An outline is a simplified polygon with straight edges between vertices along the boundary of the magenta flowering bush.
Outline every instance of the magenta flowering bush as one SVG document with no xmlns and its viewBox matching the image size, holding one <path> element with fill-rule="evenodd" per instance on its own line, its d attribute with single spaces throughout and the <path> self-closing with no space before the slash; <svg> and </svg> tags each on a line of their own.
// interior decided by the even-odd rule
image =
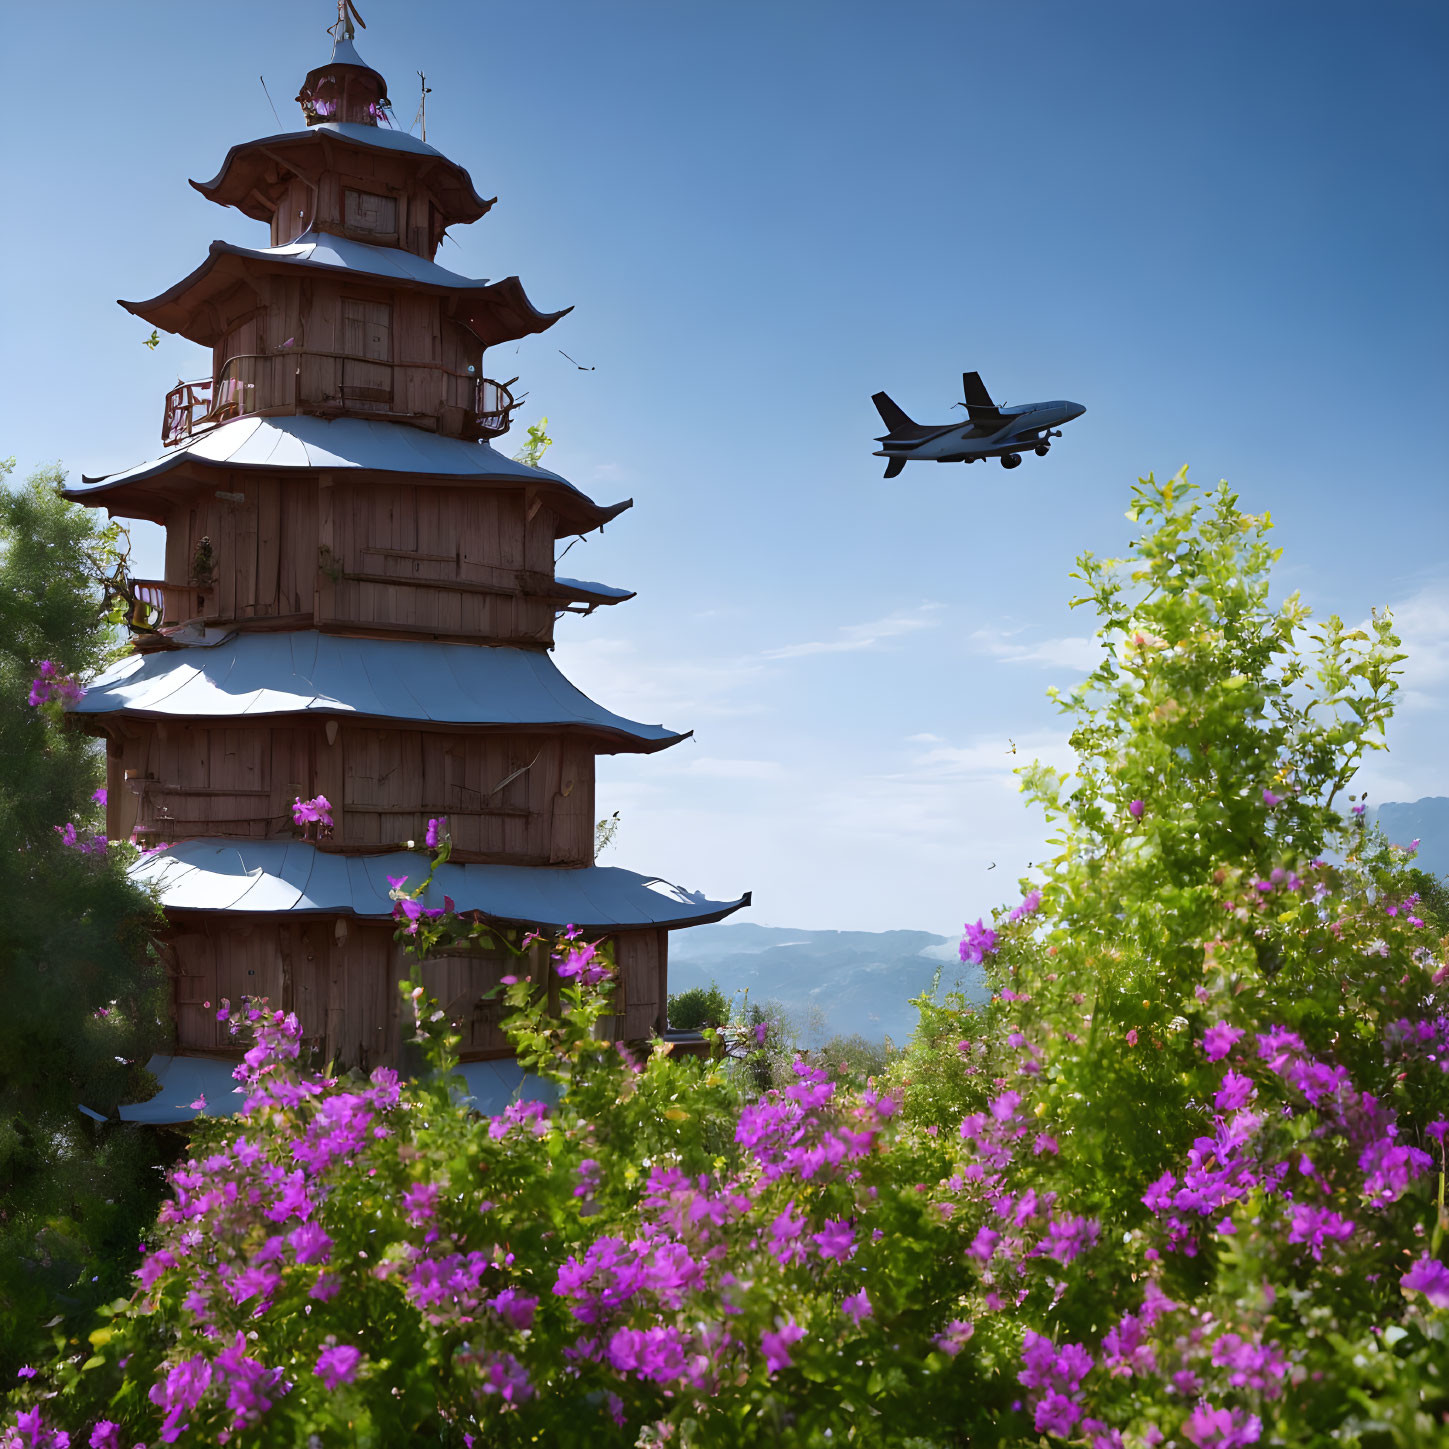
<svg viewBox="0 0 1449 1449">
<path fill-rule="evenodd" d="M 414 979 L 405 985 L 424 1071 L 335 1078 L 300 1071 L 297 1022 L 256 1002 L 240 1013 L 242 1115 L 200 1127 L 150 1240 L 132 1297 L 115 1302 L 87 1343 L 59 1339 L 53 1364 L 16 1387 L 6 1443 L 610 1445 L 1086 1445 L 1093 1449 L 1299 1445 L 1415 1446 L 1449 1442 L 1449 1247 L 1443 1197 L 1449 1117 L 1449 943 L 1411 858 L 1339 812 L 1338 799 L 1387 718 L 1397 654 L 1387 620 L 1360 638 L 1330 619 L 1304 658 L 1301 604 L 1268 607 L 1266 526 L 1220 492 L 1206 509 L 1180 479 L 1140 487 L 1133 512 L 1144 529 L 1129 570 L 1084 560 L 1082 573 L 1102 615 L 1103 667 L 1067 700 L 1078 764 L 1070 779 L 1033 767 L 1024 780 L 1056 825 L 1059 851 L 1016 903 L 967 927 L 962 955 L 987 967 L 994 997 L 973 1013 L 958 996 L 922 1000 L 919 1033 L 887 1077 L 850 1090 L 806 1060 L 771 1091 L 722 1048 L 764 1052 L 768 1031 L 718 1033 L 715 1057 L 680 1059 L 663 1041 L 620 1047 L 604 1039 L 615 984 L 608 952 L 574 934 L 520 940 L 502 991 L 514 1049 L 557 1092 L 482 1118 L 460 1106 L 451 1025 Z M 391 881 L 399 936 L 417 958 L 502 940 L 486 923 L 420 904 L 425 884 Z"/>
</svg>

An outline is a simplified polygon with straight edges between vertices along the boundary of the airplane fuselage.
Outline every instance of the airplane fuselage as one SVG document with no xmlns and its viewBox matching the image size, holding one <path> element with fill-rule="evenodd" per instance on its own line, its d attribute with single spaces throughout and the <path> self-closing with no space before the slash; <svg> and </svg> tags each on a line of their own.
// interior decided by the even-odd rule
<svg viewBox="0 0 1449 1449">
<path fill-rule="evenodd" d="M 1082 415 L 1086 408 L 1074 402 L 1059 400 L 1000 408 L 1001 423 L 980 424 L 968 421 L 942 425 L 916 438 L 881 437 L 876 440 L 883 444 L 874 455 L 892 459 L 966 462 L 1021 453 L 1049 443 L 1052 431 Z"/>
</svg>

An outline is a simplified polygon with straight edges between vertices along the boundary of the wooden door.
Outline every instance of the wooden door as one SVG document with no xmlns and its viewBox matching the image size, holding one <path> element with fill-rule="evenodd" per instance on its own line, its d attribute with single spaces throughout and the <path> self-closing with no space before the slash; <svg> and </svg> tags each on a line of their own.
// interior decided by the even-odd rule
<svg viewBox="0 0 1449 1449">
<path fill-rule="evenodd" d="M 342 302 L 343 401 L 368 409 L 390 408 L 392 403 L 392 309 L 390 304 L 343 297 Z"/>
</svg>

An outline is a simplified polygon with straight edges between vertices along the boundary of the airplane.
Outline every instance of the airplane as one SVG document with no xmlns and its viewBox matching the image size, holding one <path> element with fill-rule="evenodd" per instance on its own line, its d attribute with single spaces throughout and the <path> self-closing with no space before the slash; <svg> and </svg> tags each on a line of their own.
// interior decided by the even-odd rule
<svg viewBox="0 0 1449 1449">
<path fill-rule="evenodd" d="M 977 372 L 963 373 L 963 389 L 969 424 L 925 425 L 916 423 L 883 391 L 871 398 L 889 432 L 876 440 L 885 445 L 874 454 L 886 458 L 885 479 L 896 477 L 908 461 L 923 460 L 972 463 L 986 457 L 998 456 L 1004 468 L 1011 469 L 1021 465 L 1023 451 L 1029 448 L 1045 457 L 1054 438 L 1061 436 L 1060 426 L 1082 415 L 1086 409 L 1075 402 L 1055 401 L 999 408 L 992 401 Z"/>
</svg>

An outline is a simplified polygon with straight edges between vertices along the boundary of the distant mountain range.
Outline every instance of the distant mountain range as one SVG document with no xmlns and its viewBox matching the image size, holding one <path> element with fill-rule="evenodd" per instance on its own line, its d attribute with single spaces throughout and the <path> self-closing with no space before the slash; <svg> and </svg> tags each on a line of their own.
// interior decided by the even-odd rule
<svg viewBox="0 0 1449 1449">
<path fill-rule="evenodd" d="M 669 946 L 669 989 L 672 994 L 715 983 L 727 997 L 747 988 L 752 1002 L 777 1001 L 790 1013 L 806 1046 L 818 1046 L 832 1036 L 857 1034 L 873 1041 L 888 1035 L 898 1046 L 906 1043 L 917 1021 L 909 1000 L 930 988 L 939 971 L 942 991 L 960 987 L 972 1000 L 984 1001 L 988 995 L 980 969 L 961 966 L 955 939 L 920 931 L 852 932 L 767 927 L 748 923 L 721 923 L 674 933 Z"/>
<path fill-rule="evenodd" d="M 797 1024 L 804 1046 L 818 1046 L 831 1036 L 857 1034 L 874 1041 L 888 1035 L 899 1046 L 908 1041 L 917 1019 L 909 1000 L 930 988 L 939 971 L 942 992 L 959 987 L 974 1001 L 985 1001 L 987 993 L 981 971 L 960 964 L 956 939 L 920 931 L 854 932 L 767 927 L 748 923 L 720 923 L 674 933 L 670 942 L 669 987 L 672 994 L 714 983 L 729 997 L 747 988 L 751 1000 L 781 1002 Z M 1449 877 L 1449 797 L 1427 797 L 1411 803 L 1385 803 L 1371 816 L 1396 844 L 1420 840 L 1417 865 L 1436 875 Z"/>
<path fill-rule="evenodd" d="M 1416 863 L 1419 868 L 1439 877 L 1449 877 L 1449 797 L 1425 797 L 1411 803 L 1386 803 L 1373 811 L 1373 817 L 1393 843 L 1407 846 L 1416 838 L 1420 843 Z"/>
</svg>

